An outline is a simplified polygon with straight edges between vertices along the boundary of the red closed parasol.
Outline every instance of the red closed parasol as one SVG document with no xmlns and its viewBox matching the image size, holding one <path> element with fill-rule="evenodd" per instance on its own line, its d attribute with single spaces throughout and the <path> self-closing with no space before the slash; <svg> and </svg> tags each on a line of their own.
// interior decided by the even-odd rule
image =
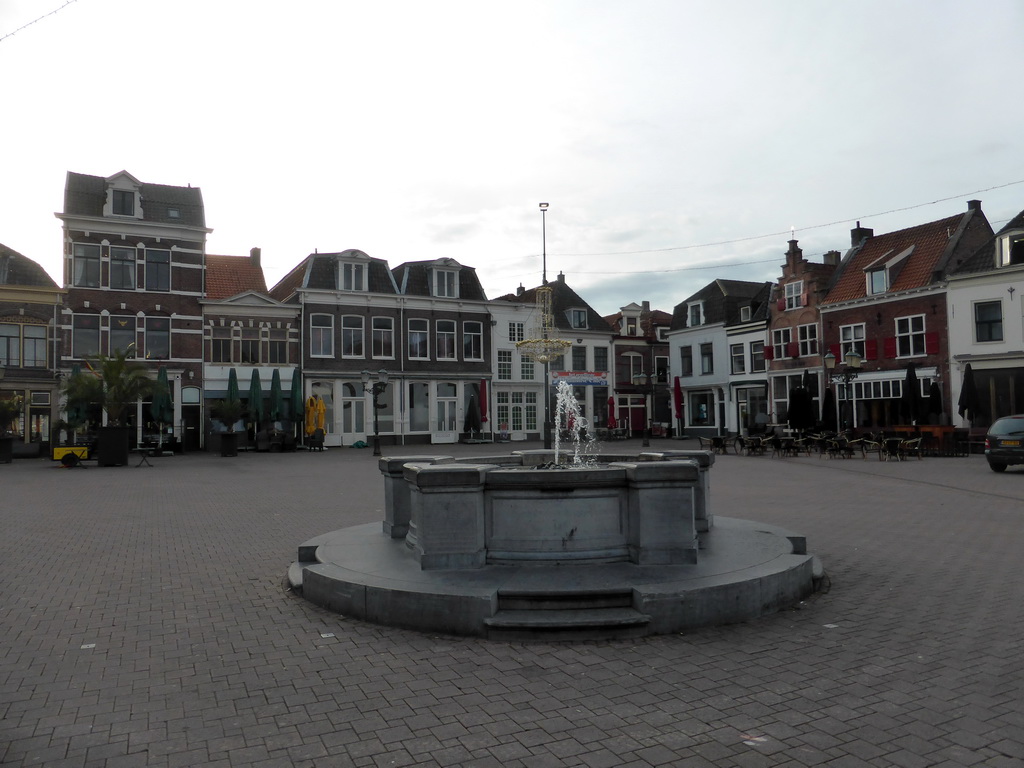
<svg viewBox="0 0 1024 768">
<path fill-rule="evenodd" d="M 609 397 L 608 402 L 608 412 L 607 425 L 609 429 L 614 429 L 617 427 L 617 423 L 615 413 L 615 401 L 614 397 Z"/>
</svg>

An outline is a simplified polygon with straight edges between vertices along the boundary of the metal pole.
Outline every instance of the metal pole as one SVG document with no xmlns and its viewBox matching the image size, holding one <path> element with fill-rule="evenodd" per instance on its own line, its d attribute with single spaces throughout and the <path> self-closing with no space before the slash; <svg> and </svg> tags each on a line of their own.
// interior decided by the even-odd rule
<svg viewBox="0 0 1024 768">
<path fill-rule="evenodd" d="M 374 431 L 374 435 L 373 456 L 381 456 L 379 436 L 379 397 L 382 385 L 378 383 L 373 386 Z"/>
</svg>

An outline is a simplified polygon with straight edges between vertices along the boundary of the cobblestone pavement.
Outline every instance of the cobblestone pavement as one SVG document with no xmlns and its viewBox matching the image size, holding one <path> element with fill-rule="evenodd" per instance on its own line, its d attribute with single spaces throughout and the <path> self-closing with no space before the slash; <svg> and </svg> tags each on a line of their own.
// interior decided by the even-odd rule
<svg viewBox="0 0 1024 768">
<path fill-rule="evenodd" d="M 803 533 L 830 575 L 831 587 L 797 609 L 740 625 L 631 641 L 548 644 L 500 643 L 383 628 L 325 612 L 288 593 L 284 576 L 299 543 L 320 533 L 381 518 L 382 488 L 373 458 L 367 450 L 337 449 L 322 453 L 244 454 L 230 460 L 203 454 L 154 459 L 155 467 L 60 469 L 41 459 L 0 466 L 0 719 L 0 764 L 7 766 L 587 766 L 831 766 L 1024 766 L 1024 702 L 1021 659 L 1024 529 L 1024 470 L 991 473 L 980 456 L 892 462 L 720 456 L 712 472 L 712 504 L 716 514 L 761 520 Z M 400 453 L 493 453 L 493 446 L 434 446 Z M 654 441 L 654 449 L 688 447 L 683 441 Z"/>
</svg>

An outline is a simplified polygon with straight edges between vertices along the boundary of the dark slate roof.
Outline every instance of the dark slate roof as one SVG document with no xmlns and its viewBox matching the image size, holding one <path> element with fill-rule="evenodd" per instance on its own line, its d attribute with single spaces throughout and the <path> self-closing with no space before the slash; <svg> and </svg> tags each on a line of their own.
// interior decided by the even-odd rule
<svg viewBox="0 0 1024 768">
<path fill-rule="evenodd" d="M 649 310 L 640 312 L 640 325 L 643 338 L 654 338 L 658 327 L 670 328 L 673 316 L 672 314 L 659 310 Z M 612 315 L 604 316 L 605 321 L 617 334 L 622 335 L 621 322 L 624 313 L 620 311 Z"/>
<path fill-rule="evenodd" d="M 1000 237 L 1010 231 L 1024 231 L 1024 211 L 1021 211 L 1003 227 L 987 242 L 976 251 L 968 257 L 957 263 L 951 264 L 950 274 L 959 275 L 982 273 L 998 269 L 996 262 L 996 244 Z"/>
<path fill-rule="evenodd" d="M 740 308 L 746 306 L 753 307 L 751 321 L 768 319 L 769 313 L 769 301 L 772 283 L 717 279 L 674 307 L 671 330 L 678 330 L 688 327 L 688 305 L 695 302 L 703 302 L 705 325 L 721 323 L 728 325 L 740 323 Z"/>
<path fill-rule="evenodd" d="M 486 302 L 487 298 L 474 268 L 459 264 L 453 260 L 442 259 L 437 260 L 406 262 L 392 269 L 395 282 L 403 294 L 414 296 L 431 296 L 430 269 L 436 267 L 447 269 L 459 268 L 459 299 Z"/>
<path fill-rule="evenodd" d="M 270 295 L 279 301 L 285 301 L 301 288 L 338 291 L 337 264 L 347 258 L 356 257 L 368 266 L 368 291 L 372 293 L 394 294 L 397 292 L 386 261 L 371 257 L 361 251 L 354 249 L 350 249 L 340 252 L 311 254 L 294 268 L 271 289 Z"/>
<path fill-rule="evenodd" d="M 206 254 L 206 296 L 210 299 L 219 299 L 228 298 L 250 290 L 267 293 L 265 278 L 261 265 L 253 262 L 251 257 L 228 256 Z"/>
<path fill-rule="evenodd" d="M 0 243 L 0 285 L 19 286 L 30 286 L 52 288 L 59 288 L 57 284 L 39 264 L 32 260 Z"/>
<path fill-rule="evenodd" d="M 565 281 L 564 274 L 560 273 L 557 279 L 548 283 L 548 287 L 552 288 L 552 310 L 554 324 L 556 328 L 570 332 L 582 330 L 599 331 L 606 331 L 610 334 L 617 333 L 617 329 L 613 329 L 604 318 L 577 294 Z M 520 294 L 508 294 L 497 299 L 511 302 L 533 304 L 537 303 L 537 293 L 539 286 L 524 291 Z M 573 328 L 566 313 L 570 309 L 585 309 L 587 313 L 587 329 L 582 329 Z"/>
<path fill-rule="evenodd" d="M 205 228 L 205 214 L 201 191 L 198 187 L 182 187 L 156 184 L 142 183 L 140 189 L 142 200 L 143 222 L 174 224 Z M 64 214 L 102 217 L 106 197 L 107 179 L 103 177 L 77 173 L 68 171 L 67 175 L 64 200 Z M 168 216 L 169 209 L 177 209 L 180 215 L 177 219 Z"/>
</svg>

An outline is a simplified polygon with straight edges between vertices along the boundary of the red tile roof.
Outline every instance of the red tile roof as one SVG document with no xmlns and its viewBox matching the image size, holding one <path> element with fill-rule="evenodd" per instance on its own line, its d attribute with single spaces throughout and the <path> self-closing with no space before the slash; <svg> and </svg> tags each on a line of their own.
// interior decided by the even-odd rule
<svg viewBox="0 0 1024 768">
<path fill-rule="evenodd" d="M 969 212 L 965 212 L 951 217 L 905 229 L 872 237 L 842 265 L 840 274 L 835 284 L 821 303 L 826 305 L 865 297 L 867 292 L 865 268 L 884 257 L 894 257 L 911 247 L 914 247 L 888 292 L 898 292 L 928 285 L 933 282 L 933 274 L 954 235 Z"/>
<path fill-rule="evenodd" d="M 206 296 L 210 299 L 224 299 L 250 290 L 267 293 L 265 278 L 261 266 L 253 263 L 250 257 L 215 255 L 206 254 Z"/>
</svg>

